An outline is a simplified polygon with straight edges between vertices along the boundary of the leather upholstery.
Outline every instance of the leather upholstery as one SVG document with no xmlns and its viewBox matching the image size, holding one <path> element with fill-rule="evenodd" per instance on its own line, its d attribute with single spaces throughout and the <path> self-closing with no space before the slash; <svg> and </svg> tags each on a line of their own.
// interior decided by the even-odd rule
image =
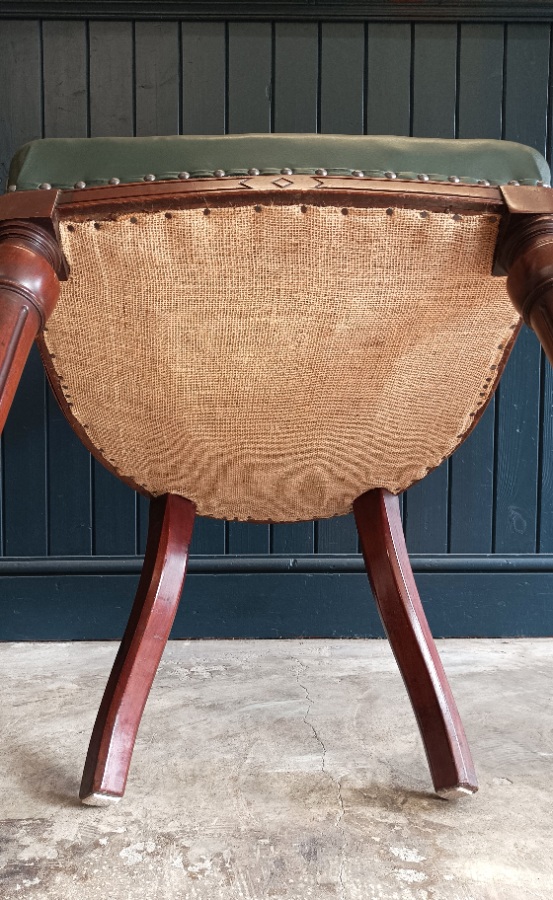
<svg viewBox="0 0 553 900">
<path fill-rule="evenodd" d="M 349 175 L 357 171 L 369 177 L 384 177 L 386 173 L 393 173 L 400 179 L 416 180 L 420 175 L 427 175 L 430 181 L 443 182 L 456 177 L 463 183 L 476 183 L 483 179 L 495 185 L 516 181 L 522 184 L 550 183 L 549 169 L 543 157 L 532 148 L 512 142 L 488 140 L 455 140 L 377 136 L 295 134 L 247 135 L 69 139 L 65 138 L 37 140 L 22 146 L 12 161 L 8 183 L 12 189 L 27 190 L 46 185 L 56 188 L 73 188 L 78 182 L 89 186 L 106 184 L 117 178 L 122 183 L 156 180 L 178 179 L 180 173 L 187 173 L 192 177 L 212 176 L 216 174 L 247 175 L 249 169 L 258 169 L 261 174 L 276 174 L 288 168 L 296 174 L 317 174 L 317 169 L 325 169 L 331 175 Z"/>
</svg>

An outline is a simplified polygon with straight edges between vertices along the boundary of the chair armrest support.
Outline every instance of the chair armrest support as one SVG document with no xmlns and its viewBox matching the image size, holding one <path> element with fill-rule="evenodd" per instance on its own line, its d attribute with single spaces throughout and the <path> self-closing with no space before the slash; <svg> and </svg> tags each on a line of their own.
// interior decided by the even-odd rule
<svg viewBox="0 0 553 900">
<path fill-rule="evenodd" d="M 31 347 L 38 332 L 44 325 L 55 306 L 59 293 L 59 275 L 63 270 L 62 255 L 55 238 L 41 226 L 31 221 L 13 219 L 0 223 L 0 433 L 3 428 Z"/>
<path fill-rule="evenodd" d="M 553 215 L 517 215 L 512 217 L 504 234 L 498 253 L 498 262 L 507 274 L 507 290 L 514 305 L 529 326 L 534 330 L 540 341 L 551 364 L 553 365 Z"/>
</svg>

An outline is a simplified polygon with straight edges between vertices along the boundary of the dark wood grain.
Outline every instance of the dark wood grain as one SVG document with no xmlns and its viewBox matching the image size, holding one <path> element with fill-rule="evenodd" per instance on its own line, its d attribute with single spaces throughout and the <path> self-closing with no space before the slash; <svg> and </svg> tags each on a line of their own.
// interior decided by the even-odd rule
<svg viewBox="0 0 553 900">
<path fill-rule="evenodd" d="M 184 581 L 196 507 L 189 501 L 175 495 L 165 495 L 151 501 L 147 547 L 142 572 L 130 618 L 105 691 L 92 734 L 79 795 L 86 804 L 99 805 L 121 797 L 124 792 L 137 732 L 145 705 L 174 620 Z"/>
<path fill-rule="evenodd" d="M 477 789 L 477 781 L 470 752 L 460 717 L 430 631 L 417 590 L 405 544 L 397 497 L 384 490 L 372 490 L 354 501 L 354 511 L 366 567 L 381 618 L 406 686 L 419 726 L 435 789 L 440 793 L 474 793 Z"/>
<path fill-rule="evenodd" d="M 61 270 L 61 254 L 53 238 L 38 226 L 29 222 L 16 221 L 0 224 L 0 432 L 2 431 L 29 353 L 36 335 L 54 309 L 59 293 L 59 282 L 57 272 Z"/>
</svg>

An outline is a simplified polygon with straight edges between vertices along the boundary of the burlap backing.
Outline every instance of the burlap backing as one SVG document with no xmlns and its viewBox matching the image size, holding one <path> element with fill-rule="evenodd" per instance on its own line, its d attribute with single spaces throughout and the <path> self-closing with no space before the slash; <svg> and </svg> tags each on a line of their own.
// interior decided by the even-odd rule
<svg viewBox="0 0 553 900">
<path fill-rule="evenodd" d="M 490 275 L 498 224 L 495 216 L 375 209 L 267 205 L 126 215 L 113 222 L 62 222 L 61 239 L 72 271 L 44 337 L 73 415 L 97 450 L 117 471 L 154 495 L 172 491 L 196 502 L 199 514 L 230 519 L 289 521 L 347 513 L 355 497 L 372 487 L 403 491 L 453 451 L 485 403 L 518 318 L 506 294 L 504 280 Z"/>
</svg>

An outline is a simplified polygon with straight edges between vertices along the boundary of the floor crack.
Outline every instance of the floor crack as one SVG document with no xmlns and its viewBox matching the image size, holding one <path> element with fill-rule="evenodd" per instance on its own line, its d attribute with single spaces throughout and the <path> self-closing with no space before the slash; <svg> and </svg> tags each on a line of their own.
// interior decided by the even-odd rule
<svg viewBox="0 0 553 900">
<path fill-rule="evenodd" d="M 342 791 L 341 779 L 337 779 L 326 769 L 326 759 L 327 749 L 319 733 L 313 724 L 309 719 L 309 715 L 314 702 L 309 693 L 307 686 L 300 681 L 301 674 L 301 670 L 305 671 L 306 667 L 300 660 L 296 659 L 298 667 L 296 671 L 296 679 L 298 686 L 303 689 L 307 703 L 307 708 L 302 721 L 310 728 L 316 740 L 321 748 L 321 772 L 332 781 L 332 783 L 336 786 L 339 809 L 335 823 L 337 827 L 340 825 L 345 814 L 345 808 Z M 339 874 L 341 879 L 343 863 Z"/>
</svg>

